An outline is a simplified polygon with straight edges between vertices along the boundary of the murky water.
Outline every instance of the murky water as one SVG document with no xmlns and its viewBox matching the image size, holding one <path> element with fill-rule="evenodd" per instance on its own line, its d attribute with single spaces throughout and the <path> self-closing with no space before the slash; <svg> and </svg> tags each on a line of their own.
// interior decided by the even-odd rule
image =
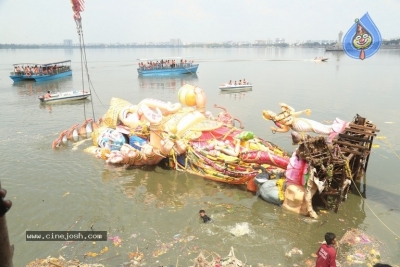
<svg viewBox="0 0 400 267">
<path fill-rule="evenodd" d="M 13 201 L 13 206 L 7 217 L 11 239 L 15 246 L 15 266 L 23 266 L 34 259 L 61 255 L 66 258 L 74 258 L 113 267 L 128 261 L 130 253 L 139 251 L 144 253 L 144 266 L 188 266 L 201 250 L 227 255 L 232 246 L 235 250 L 235 256 L 250 264 L 264 263 L 274 266 L 289 266 L 300 264 L 317 250 L 325 232 L 332 231 L 340 238 L 348 228 L 357 228 L 367 232 L 381 242 L 380 253 L 385 262 L 400 263 L 397 222 L 400 218 L 399 196 L 400 144 L 398 139 L 400 110 L 398 106 L 400 82 L 399 50 L 382 50 L 368 60 L 358 61 L 347 57 L 343 54 L 326 53 L 316 49 L 232 49 L 88 49 L 87 54 L 90 77 L 94 86 L 92 101 L 70 104 L 40 105 L 37 96 L 48 90 L 55 92 L 82 88 L 79 50 L 0 50 L 0 76 L 1 152 L 0 161 L 1 183 L 8 191 L 8 198 Z M 160 167 L 127 170 L 121 167 L 112 167 L 82 151 L 91 141 L 79 142 L 57 150 L 51 149 L 51 144 L 61 131 L 84 121 L 85 117 L 101 117 L 108 108 L 111 97 L 121 97 L 135 104 L 147 96 L 177 103 L 178 89 L 187 82 L 205 89 L 208 100 L 207 109 L 215 113 L 220 112 L 212 106 L 217 104 L 225 107 L 236 117 L 242 120 L 246 129 L 290 151 L 294 151 L 288 134 L 272 134 L 269 128 L 272 124 L 262 119 L 260 110 L 267 109 L 279 111 L 279 102 L 285 102 L 298 110 L 310 108 L 313 112 L 310 118 L 322 122 L 331 121 L 337 117 L 350 121 L 357 113 L 374 122 L 385 139 L 374 139 L 377 146 L 372 151 L 366 176 L 360 187 L 362 194 L 366 196 L 365 203 L 358 194 L 351 194 L 337 214 L 330 212 L 322 215 L 315 221 L 293 214 L 266 202 L 242 187 L 221 184 L 181 172 L 165 170 Z M 13 63 L 48 59 L 73 59 L 73 77 L 41 83 L 28 82 L 13 84 L 8 75 Z M 163 56 L 192 56 L 200 65 L 197 75 L 191 76 L 152 78 L 139 78 L 136 72 L 137 58 L 159 57 Z M 107 231 L 110 237 L 118 237 L 123 241 L 87 242 L 25 242 L 25 230 L 88 230 Z M 253 91 L 234 94 L 220 94 L 218 87 L 220 83 L 244 78 L 253 83 Z M 201 224 L 197 212 L 203 208 L 213 219 L 211 224 Z M 324 55 L 330 58 L 327 63 L 313 62 L 312 57 Z M 303 255 L 284 256 L 295 247 L 302 250 Z M 89 252 L 99 254 L 106 246 L 110 249 L 97 257 L 90 257 Z"/>
</svg>

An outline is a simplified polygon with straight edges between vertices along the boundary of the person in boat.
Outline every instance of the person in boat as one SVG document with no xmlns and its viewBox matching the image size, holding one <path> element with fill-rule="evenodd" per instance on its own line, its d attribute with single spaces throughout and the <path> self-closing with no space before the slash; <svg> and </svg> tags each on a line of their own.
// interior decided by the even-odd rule
<svg viewBox="0 0 400 267">
<path fill-rule="evenodd" d="M 242 81 L 240 79 L 238 84 L 241 85 L 242 85 Z"/>
<path fill-rule="evenodd" d="M 232 81 L 230 79 L 229 84 L 230 85 L 232 85 Z"/>
<path fill-rule="evenodd" d="M 236 80 L 234 83 L 235 87 L 237 84 Z"/>
<path fill-rule="evenodd" d="M 30 77 L 32 73 L 28 65 L 25 69 L 25 76 L 26 74 L 29 78 Z"/>
<path fill-rule="evenodd" d="M 244 77 L 243 82 L 243 84 L 246 85 L 247 83 Z"/>
<path fill-rule="evenodd" d="M 47 99 L 51 98 L 51 94 L 50 91 L 47 91 L 47 92 L 44 97 L 46 99 Z"/>
</svg>

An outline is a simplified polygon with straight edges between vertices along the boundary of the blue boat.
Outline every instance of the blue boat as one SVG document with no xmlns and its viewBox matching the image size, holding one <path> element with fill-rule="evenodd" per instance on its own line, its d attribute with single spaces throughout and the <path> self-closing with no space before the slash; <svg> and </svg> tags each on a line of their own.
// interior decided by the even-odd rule
<svg viewBox="0 0 400 267">
<path fill-rule="evenodd" d="M 139 61 L 137 70 L 139 75 L 143 76 L 164 75 L 169 75 L 190 74 L 195 74 L 200 64 L 195 64 L 191 61 L 184 60 L 180 57 L 174 57 L 172 58 L 150 59 L 138 59 Z"/>
<path fill-rule="evenodd" d="M 15 82 L 30 80 L 39 81 L 44 81 L 56 79 L 72 75 L 71 60 L 64 60 L 62 61 L 45 62 L 37 63 L 23 63 L 13 64 L 14 70 L 10 74 L 10 78 Z"/>
</svg>

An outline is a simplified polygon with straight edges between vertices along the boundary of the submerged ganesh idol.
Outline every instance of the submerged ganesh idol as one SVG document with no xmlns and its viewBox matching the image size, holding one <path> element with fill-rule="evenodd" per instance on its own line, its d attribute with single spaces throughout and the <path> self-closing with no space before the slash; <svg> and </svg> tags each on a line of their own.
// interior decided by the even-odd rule
<svg viewBox="0 0 400 267">
<path fill-rule="evenodd" d="M 212 180 L 232 184 L 245 184 L 250 191 L 257 191 L 254 180 L 261 170 L 267 173 L 270 179 L 283 178 L 290 159 L 286 152 L 277 146 L 256 136 L 253 132 L 241 129 L 233 124 L 233 120 L 225 120 L 230 116 L 225 109 L 222 115 L 213 116 L 211 112 L 206 110 L 207 99 L 205 93 L 201 88 L 187 84 L 178 91 L 179 103 L 172 103 L 154 99 L 145 99 L 136 104 L 117 98 L 112 98 L 109 109 L 103 117 L 97 122 L 90 121 L 89 126 L 81 127 L 76 125 L 69 130 L 64 131 L 53 143 L 54 148 L 62 146 L 72 136 L 83 133 L 86 128 L 94 144 L 84 150 L 104 160 L 108 164 L 132 166 L 155 165 L 161 162 L 168 165 L 171 169 L 182 170 Z M 280 197 L 284 195 L 285 186 L 281 182 L 279 187 Z"/>
<path fill-rule="evenodd" d="M 172 168 L 185 170 L 210 179 L 235 184 L 245 184 L 258 173 L 261 164 L 273 173 L 282 172 L 286 169 L 289 159 L 286 152 L 275 145 L 257 137 L 251 132 L 240 129 L 234 126 L 232 121 L 227 121 L 221 116 L 214 116 L 206 109 L 207 99 L 204 91 L 200 88 L 187 84 L 180 89 L 178 93 L 179 103 L 172 103 L 154 99 L 144 99 L 137 104 L 133 104 L 123 99 L 112 98 L 109 109 L 101 119 L 91 127 L 91 138 L 94 145 L 85 150 L 91 153 L 111 164 L 123 164 L 136 166 L 157 164 L 164 159 L 168 159 L 168 163 Z M 62 132 L 59 138 L 53 143 L 53 147 L 58 147 L 64 143 L 66 139 L 76 136 L 75 132 L 83 133 L 82 127 L 76 125 L 69 130 Z"/>
</svg>

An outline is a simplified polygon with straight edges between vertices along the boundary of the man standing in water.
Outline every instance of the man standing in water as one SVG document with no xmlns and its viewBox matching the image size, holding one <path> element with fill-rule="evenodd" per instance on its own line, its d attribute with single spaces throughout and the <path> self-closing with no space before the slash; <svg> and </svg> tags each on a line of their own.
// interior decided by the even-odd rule
<svg viewBox="0 0 400 267">
<path fill-rule="evenodd" d="M 328 232 L 325 235 L 325 239 L 326 243 L 324 242 L 320 247 L 317 253 L 317 256 L 316 267 L 336 267 L 336 251 L 334 247 L 336 243 L 336 236 L 334 233 Z"/>
</svg>

